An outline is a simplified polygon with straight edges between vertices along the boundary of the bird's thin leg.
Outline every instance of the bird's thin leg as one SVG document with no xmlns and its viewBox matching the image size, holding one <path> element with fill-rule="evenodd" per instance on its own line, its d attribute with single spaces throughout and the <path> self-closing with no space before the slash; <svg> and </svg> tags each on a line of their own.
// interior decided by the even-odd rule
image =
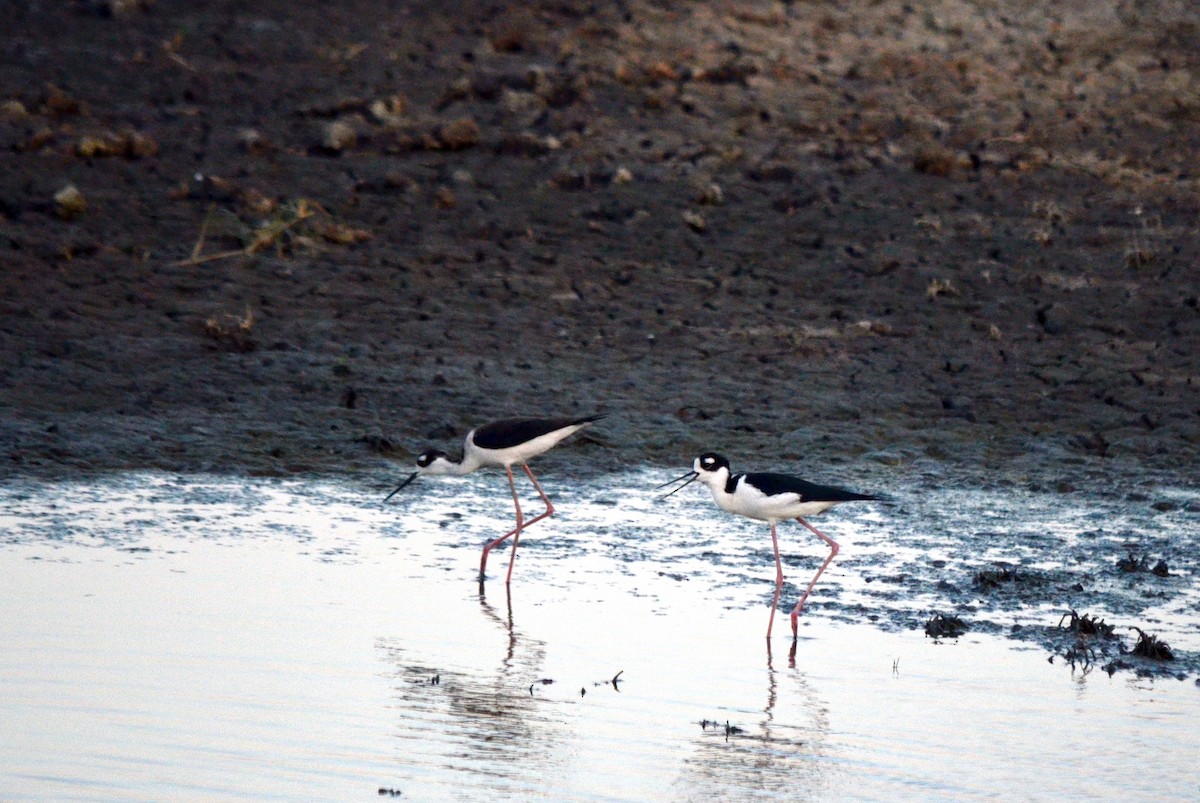
<svg viewBox="0 0 1200 803">
<path fill-rule="evenodd" d="M 546 512 L 539 517 L 551 515 L 556 512 L 550 500 L 541 487 L 536 478 L 527 464 L 522 464 L 522 466 L 547 508 Z"/>
<path fill-rule="evenodd" d="M 838 553 L 840 548 L 837 542 L 827 536 L 800 517 L 795 517 L 798 521 L 830 546 L 831 552 L 820 567 L 792 612 L 791 619 L 794 638 L 797 634 L 798 626 L 798 615 L 805 601 L 813 589 L 817 581 L 832 560 Z"/>
<path fill-rule="evenodd" d="M 784 578 L 778 545 L 776 530 L 776 523 L 772 520 L 770 523 L 772 540 L 777 571 L 775 588 L 767 633 L 767 638 L 769 642 L 771 636 L 773 625 L 773 621 Z"/>
<path fill-rule="evenodd" d="M 518 536 L 524 525 L 523 517 L 510 466 L 505 466 L 516 513 L 516 527 L 503 535 L 485 544 L 482 554 L 480 568 L 480 580 L 484 580 L 487 560 L 491 549 L 513 536 Z"/>
<path fill-rule="evenodd" d="M 551 516 L 555 511 L 550 500 L 541 487 L 531 470 L 526 463 L 521 465 L 540 496 L 546 505 L 546 510 L 542 513 L 525 523 L 524 527 L 528 527 L 544 518 Z M 516 555 L 517 545 L 520 533 L 516 532 L 514 536 L 509 568 L 506 581 L 506 584 L 510 583 Z"/>
</svg>

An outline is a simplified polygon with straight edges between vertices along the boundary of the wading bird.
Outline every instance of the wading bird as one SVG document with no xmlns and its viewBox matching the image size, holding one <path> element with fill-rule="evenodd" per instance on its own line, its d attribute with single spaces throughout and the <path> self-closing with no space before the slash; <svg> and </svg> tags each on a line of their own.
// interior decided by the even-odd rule
<svg viewBox="0 0 1200 803">
<path fill-rule="evenodd" d="M 462 460 L 454 461 L 445 452 L 429 449 L 418 456 L 416 470 L 385 498 L 385 502 L 421 475 L 463 475 L 485 467 L 503 467 L 507 474 L 516 512 L 516 527 L 484 545 L 480 565 L 480 580 L 483 581 L 489 552 L 510 537 L 514 539 L 506 583 L 511 580 L 519 536 L 525 528 L 553 514 L 555 509 L 527 464 L 528 460 L 547 451 L 572 434 L 605 416 L 594 415 L 580 418 L 517 418 L 500 420 L 486 424 L 470 431 L 464 441 Z M 528 521 L 524 519 L 514 482 L 512 467 L 518 463 L 524 470 L 546 506 L 546 510 Z"/>
<path fill-rule="evenodd" d="M 691 471 L 658 487 L 662 488 L 682 480 L 687 481 L 659 499 L 665 499 L 698 479 L 708 486 L 717 505 L 725 511 L 769 523 L 777 568 L 776 583 L 767 633 L 769 639 L 784 577 L 780 558 L 776 529 L 777 522 L 793 517 L 831 547 L 831 552 L 821 565 L 791 614 L 793 637 L 797 635 L 799 611 L 819 578 L 839 550 L 838 544 L 806 521 L 804 517 L 818 514 L 841 502 L 878 499 L 878 497 L 811 483 L 793 476 L 773 473 L 732 474 L 729 461 L 719 454 L 708 452 L 696 458 Z"/>
</svg>

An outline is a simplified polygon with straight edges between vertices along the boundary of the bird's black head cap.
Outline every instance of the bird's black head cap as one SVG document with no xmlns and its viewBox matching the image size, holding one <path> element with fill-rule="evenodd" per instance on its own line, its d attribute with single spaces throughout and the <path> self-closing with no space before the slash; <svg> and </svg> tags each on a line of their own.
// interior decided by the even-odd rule
<svg viewBox="0 0 1200 803">
<path fill-rule="evenodd" d="M 431 465 L 437 458 L 441 457 L 445 458 L 449 456 L 444 452 L 436 449 L 432 449 L 421 453 L 416 460 L 418 467 L 424 469 Z"/>
<path fill-rule="evenodd" d="M 730 465 L 729 461 L 721 455 L 713 452 L 707 452 L 700 455 L 698 459 L 699 468 L 703 471 L 710 472 L 715 472 L 722 468 L 729 469 Z"/>
</svg>

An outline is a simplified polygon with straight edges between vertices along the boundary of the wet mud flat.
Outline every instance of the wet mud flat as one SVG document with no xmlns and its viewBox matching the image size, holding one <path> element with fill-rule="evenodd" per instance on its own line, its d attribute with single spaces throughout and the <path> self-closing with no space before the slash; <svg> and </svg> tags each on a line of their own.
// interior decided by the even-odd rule
<svg viewBox="0 0 1200 803">
<path fill-rule="evenodd" d="M 1196 31 L 1186 4 L 1166 2 L 1078 9 L 1029 2 L 1013 12 L 952 0 L 921 9 L 888 3 L 534 4 L 517 7 L 412 2 L 397 10 L 370 4 L 79 2 L 14 8 L 0 50 L 0 233 L 6 252 L 0 280 L 0 473 L 41 475 L 146 468 L 278 475 L 367 471 L 502 415 L 611 413 L 604 460 L 676 464 L 707 448 L 817 474 L 863 463 L 942 472 L 943 481 L 1113 493 L 1176 480 L 1197 464 L 1200 319 L 1196 293 L 1198 185 L 1190 159 L 1197 146 Z"/>
<path fill-rule="evenodd" d="M 18 481 L 1 491 L 6 608 L 0 705 L 15 734 L 0 747 L 0 787 L 13 800 L 47 795 L 151 800 L 167 795 L 321 797 L 393 792 L 421 798 L 553 795 L 577 800 L 816 795 L 984 797 L 1017 784 L 1051 793 L 1184 795 L 1200 780 L 1189 757 L 1198 749 L 1195 588 L 1156 600 L 1159 584 L 1193 577 L 1194 563 L 1131 580 L 1110 571 L 1127 519 L 1117 506 L 1064 509 L 1032 494 L 1019 528 L 984 494 L 930 495 L 928 506 L 956 512 L 943 529 L 922 532 L 887 511 L 850 508 L 820 521 L 844 546 L 801 618 L 800 637 L 763 644 L 773 573 L 769 540 L 761 528 L 686 498 L 679 507 L 656 503 L 657 468 L 594 476 L 586 484 L 551 469 L 543 479 L 560 510 L 523 536 L 512 587 L 501 582 L 508 554 L 495 556 L 494 577 L 480 585 L 475 576 L 482 536 L 507 526 L 502 480 L 494 475 L 424 481 L 422 491 L 385 508 L 367 485 L 293 478 L 230 479 L 221 475 L 120 474 L 81 482 Z M 1071 601 L 1108 621 L 1151 627 L 1173 645 L 1175 662 L 1099 653 L 1089 665 L 1061 654 L 1067 628 L 1058 631 L 1060 584 L 1086 584 Z M 789 578 L 806 580 L 822 555 L 782 527 Z M 964 589 L 1003 559 L 1015 567 L 1004 592 Z M 1195 554 L 1172 513 L 1140 527 Z M 926 621 L 960 617 L 970 629 L 935 639 L 923 632 Z M 1131 665 L 1109 675 L 1104 663 L 1119 659 Z M 1180 675 L 1142 667 L 1171 662 Z"/>
</svg>

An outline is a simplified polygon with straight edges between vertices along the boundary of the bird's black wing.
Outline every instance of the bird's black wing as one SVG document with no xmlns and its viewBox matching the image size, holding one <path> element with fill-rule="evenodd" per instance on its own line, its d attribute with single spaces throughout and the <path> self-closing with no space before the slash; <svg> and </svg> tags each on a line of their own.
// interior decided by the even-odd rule
<svg viewBox="0 0 1200 803">
<path fill-rule="evenodd" d="M 510 448 L 566 427 L 590 423 L 603 417 L 601 414 L 579 418 L 558 417 L 554 418 L 518 418 L 498 420 L 479 427 L 475 431 L 473 440 L 478 447 L 493 450 Z"/>
<path fill-rule="evenodd" d="M 835 487 L 816 484 L 788 475 L 772 473 L 750 473 L 743 476 L 749 483 L 769 496 L 786 493 L 797 493 L 801 502 L 840 502 L 878 499 L 872 495 L 862 494 Z"/>
</svg>

